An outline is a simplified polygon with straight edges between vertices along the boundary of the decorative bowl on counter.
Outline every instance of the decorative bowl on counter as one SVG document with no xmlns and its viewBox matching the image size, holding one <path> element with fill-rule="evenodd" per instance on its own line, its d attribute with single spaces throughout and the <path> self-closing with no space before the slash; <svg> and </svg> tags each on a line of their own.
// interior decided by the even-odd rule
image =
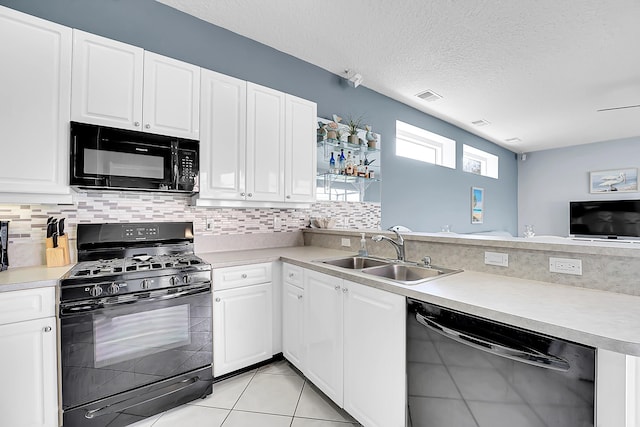
<svg viewBox="0 0 640 427">
<path fill-rule="evenodd" d="M 311 221 L 311 226 L 317 228 L 334 228 L 336 224 L 336 219 L 329 217 L 319 217 L 317 218 L 312 218 Z"/>
</svg>

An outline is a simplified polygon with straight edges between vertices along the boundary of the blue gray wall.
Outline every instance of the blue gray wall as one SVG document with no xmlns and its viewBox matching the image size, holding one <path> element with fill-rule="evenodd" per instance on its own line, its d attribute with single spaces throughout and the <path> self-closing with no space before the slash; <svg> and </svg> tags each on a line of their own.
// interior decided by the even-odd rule
<svg viewBox="0 0 640 427">
<path fill-rule="evenodd" d="M 381 195 L 383 228 L 399 223 L 419 231 L 439 231 L 442 224 L 450 224 L 456 232 L 476 232 L 488 230 L 502 230 L 517 233 L 517 163 L 513 153 L 456 127 L 361 86 L 356 89 L 348 87 L 339 76 L 286 54 L 190 16 L 151 0 L 0 0 L 0 4 L 68 26 L 121 41 L 223 73 L 270 87 L 317 102 L 319 116 L 328 117 L 335 113 L 344 117 L 364 115 L 382 137 L 382 174 Z M 395 120 L 400 120 L 446 136 L 458 142 L 458 171 L 395 157 Z M 463 142 L 500 157 L 499 180 L 464 173 L 460 170 Z M 470 225 L 470 190 L 472 186 L 483 187 L 485 191 L 485 224 Z"/>
<path fill-rule="evenodd" d="M 537 235 L 548 235 L 567 236 L 569 231 L 569 201 L 621 199 L 640 199 L 640 194 L 636 192 L 593 194 L 589 193 L 589 171 L 634 168 L 640 168 L 640 138 L 623 139 L 528 153 L 526 161 L 519 163 L 519 214 L 520 234 L 525 224 L 533 224 Z"/>
</svg>

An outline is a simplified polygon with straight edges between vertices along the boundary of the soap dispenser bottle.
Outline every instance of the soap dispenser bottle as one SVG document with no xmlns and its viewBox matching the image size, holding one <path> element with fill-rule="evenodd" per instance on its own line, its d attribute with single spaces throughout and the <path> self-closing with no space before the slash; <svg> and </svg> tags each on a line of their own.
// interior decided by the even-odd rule
<svg viewBox="0 0 640 427">
<path fill-rule="evenodd" d="M 368 252 L 366 246 L 366 242 L 365 233 L 361 233 L 360 248 L 358 254 L 358 256 L 362 256 L 364 257 L 368 256 Z"/>
</svg>

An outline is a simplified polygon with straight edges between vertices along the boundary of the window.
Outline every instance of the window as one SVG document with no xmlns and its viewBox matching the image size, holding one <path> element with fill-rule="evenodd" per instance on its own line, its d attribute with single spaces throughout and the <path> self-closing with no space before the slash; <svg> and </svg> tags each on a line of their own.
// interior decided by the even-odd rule
<svg viewBox="0 0 640 427">
<path fill-rule="evenodd" d="M 463 171 L 493 178 L 498 179 L 499 157 L 470 146 L 463 144 Z"/>
<path fill-rule="evenodd" d="M 413 159 L 433 164 L 455 169 L 456 165 L 456 142 L 448 138 L 408 124 L 400 121 L 396 121 L 396 155 Z"/>
</svg>

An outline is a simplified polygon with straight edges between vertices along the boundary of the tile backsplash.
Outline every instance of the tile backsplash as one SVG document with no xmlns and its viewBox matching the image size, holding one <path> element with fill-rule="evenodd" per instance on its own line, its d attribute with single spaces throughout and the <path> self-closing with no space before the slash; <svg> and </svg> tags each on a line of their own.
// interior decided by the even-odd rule
<svg viewBox="0 0 640 427">
<path fill-rule="evenodd" d="M 379 203 L 356 202 L 317 202 L 304 209 L 238 208 L 207 208 L 191 206 L 189 196 L 151 193 L 99 192 L 76 193 L 73 205 L 0 205 L 0 220 L 9 220 L 9 247 L 11 267 L 41 265 L 44 261 L 43 251 L 47 217 L 66 218 L 66 228 L 72 241 L 76 237 L 76 225 L 80 223 L 192 221 L 196 236 L 210 236 L 243 235 L 263 233 L 296 232 L 308 226 L 310 218 L 324 216 L 337 218 L 337 227 L 379 229 L 381 212 Z M 207 230 L 207 223 L 211 224 L 211 228 Z"/>
</svg>

